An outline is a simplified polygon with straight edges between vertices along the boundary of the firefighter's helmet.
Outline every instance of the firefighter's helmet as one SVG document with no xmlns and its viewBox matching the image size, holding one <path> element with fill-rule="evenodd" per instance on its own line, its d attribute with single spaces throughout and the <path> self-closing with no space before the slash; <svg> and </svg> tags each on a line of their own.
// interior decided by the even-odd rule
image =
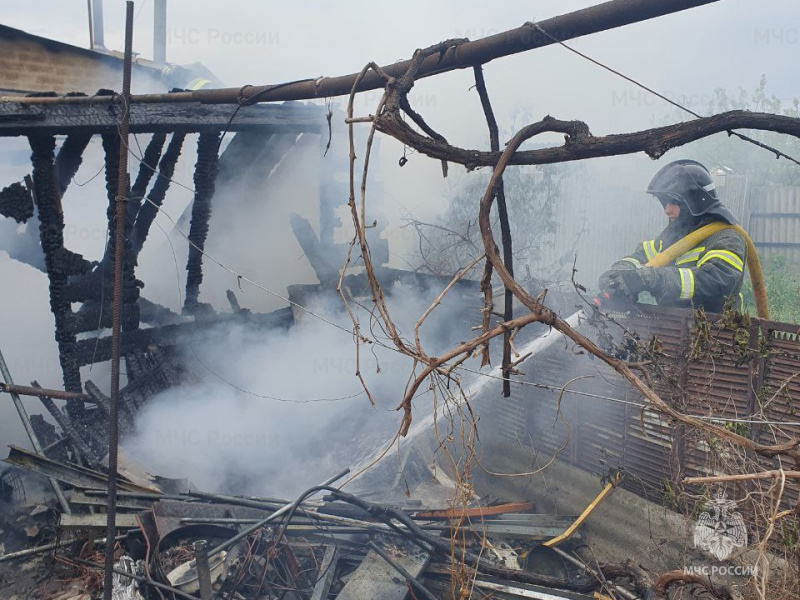
<svg viewBox="0 0 800 600">
<path fill-rule="evenodd" d="M 737 224 L 737 220 L 729 210 L 721 203 L 713 180 L 708 170 L 699 162 L 687 159 L 672 162 L 666 165 L 658 171 L 649 184 L 647 192 L 660 200 L 663 205 L 672 202 L 680 204 L 686 207 L 693 217 L 698 217 L 710 214 L 717 214 L 730 224 Z"/>
</svg>

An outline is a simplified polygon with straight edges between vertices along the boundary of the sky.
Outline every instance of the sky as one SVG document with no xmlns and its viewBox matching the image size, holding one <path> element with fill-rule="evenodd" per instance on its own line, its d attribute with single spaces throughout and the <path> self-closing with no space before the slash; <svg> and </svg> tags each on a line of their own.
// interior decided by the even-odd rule
<svg viewBox="0 0 800 600">
<path fill-rule="evenodd" d="M 167 61 L 178 64 L 203 63 L 229 87 L 356 73 L 370 60 L 384 65 L 409 58 L 415 49 L 449 38 L 479 38 L 595 4 L 584 0 L 509 0 L 498 3 L 471 0 L 426 2 L 409 0 L 401 4 L 357 1 L 307 2 L 168 0 Z M 723 0 L 703 7 L 571 41 L 571 46 L 702 113 L 717 88 L 753 90 L 765 74 L 769 90 L 787 103 L 800 94 L 796 60 L 800 46 L 800 4 L 795 0 Z M 510 132 L 521 124 L 547 116 L 585 121 L 595 135 L 633 131 L 659 124 L 673 109 L 627 82 L 556 45 L 490 62 L 484 68 L 490 96 L 502 130 Z M 20 384 L 37 377 L 44 386 L 61 387 L 44 276 L 1 255 L 0 278 L 17 283 L 16 293 L 3 292 L 0 302 L 0 344 Z M 453 144 L 470 147 L 487 147 L 485 124 L 469 69 L 419 81 L 411 94 L 411 103 Z M 403 171 L 396 165 L 403 149 L 391 139 L 381 144 L 380 168 L 389 201 L 386 211 L 390 221 L 410 212 L 420 218 L 433 218 L 443 210 L 448 183 L 442 181 L 438 163 L 413 156 Z M 4 2 L 2 24 L 82 47 L 89 46 L 86 0 Z M 75 200 L 81 211 L 72 213 L 75 250 L 86 251 L 103 238 L 103 193 L 94 199 L 86 195 Z M 153 0 L 136 1 L 134 50 L 145 58 L 152 58 Z M 105 46 L 118 50 L 123 46 L 124 2 L 105 0 Z M 644 187 L 653 167 L 645 157 L 630 157 L 632 186 Z M 356 111 L 364 115 L 372 111 L 380 95 L 367 93 L 357 98 Z M 0 442 L 25 444 L 20 427 L 0 428 Z M 99 167 L 87 163 L 78 176 L 86 182 Z M 189 183 L 191 170 L 176 174 Z M 4 405 L 0 410 L 4 421 L 11 414 Z M 185 194 L 175 214 L 190 200 Z M 2 139 L 0 149 L 13 142 Z M 85 223 L 79 216 L 92 214 Z M 558 135 L 546 139 L 558 143 Z"/>
</svg>

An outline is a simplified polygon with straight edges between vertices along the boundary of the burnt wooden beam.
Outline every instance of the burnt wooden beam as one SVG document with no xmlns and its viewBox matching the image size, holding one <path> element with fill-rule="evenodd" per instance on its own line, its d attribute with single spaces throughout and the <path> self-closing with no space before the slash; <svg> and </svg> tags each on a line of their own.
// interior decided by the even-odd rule
<svg viewBox="0 0 800 600">
<path fill-rule="evenodd" d="M 111 310 L 107 303 L 89 301 L 90 309 L 83 309 L 70 316 L 69 323 L 69 330 L 76 334 L 110 328 L 112 319 Z M 167 308 L 140 297 L 138 309 L 140 321 L 155 326 L 159 326 L 179 322 L 182 317 Z M 134 313 L 138 310 L 135 305 L 130 303 L 134 296 L 129 295 L 127 304 L 122 305 L 123 321 L 127 321 L 137 317 Z"/>
<path fill-rule="evenodd" d="M 116 200 L 120 155 L 120 145 L 117 130 L 112 133 L 102 135 L 102 142 L 105 158 L 104 176 L 108 203 L 106 211 L 108 223 L 108 235 L 106 241 L 106 247 L 102 262 L 104 267 L 110 263 L 114 253 L 114 249 L 116 214 Z M 111 270 L 102 269 L 104 273 L 108 271 L 108 279 L 111 280 Z"/>
<path fill-rule="evenodd" d="M 83 161 L 83 154 L 91 139 L 91 133 L 79 133 L 68 136 L 60 148 L 55 160 L 60 196 L 64 194 Z"/>
<path fill-rule="evenodd" d="M 186 134 L 180 133 L 174 133 L 171 138 L 166 151 L 163 155 L 158 166 L 157 178 L 148 194 L 147 199 L 143 200 L 136 216 L 136 220 L 132 227 L 131 236 L 131 244 L 134 262 L 135 263 L 149 233 L 150 228 L 171 184 L 176 164 L 180 156 Z"/>
<path fill-rule="evenodd" d="M 0 215 L 8 218 L 12 218 L 19 223 L 24 223 L 34 215 L 31 191 L 26 186 L 19 182 L 15 182 L 0 191 Z"/>
<path fill-rule="evenodd" d="M 46 270 L 49 282 L 50 304 L 55 323 L 55 338 L 58 345 L 65 391 L 81 392 L 81 382 L 79 366 L 75 356 L 76 336 L 69 331 L 69 319 L 72 313 L 70 303 L 63 295 L 63 288 L 67 284 L 68 274 L 63 262 L 64 238 L 64 221 L 60 195 L 55 175 L 55 139 L 51 136 L 32 136 L 28 138 L 32 151 L 34 197 L 37 206 L 39 219 L 40 242 L 44 253 Z M 68 410 L 80 410 L 82 407 L 78 401 L 69 401 Z"/>
<path fill-rule="evenodd" d="M 166 141 L 166 133 L 156 133 L 152 137 L 143 155 L 143 159 L 140 164 L 138 174 L 134 183 L 132 186 L 131 191 L 135 201 L 140 199 L 144 194 L 152 177 L 157 171 L 157 165 L 162 153 L 163 147 Z"/>
<path fill-rule="evenodd" d="M 255 328 L 286 328 L 291 322 L 291 310 L 281 309 L 272 313 L 262 314 L 250 313 L 222 314 L 200 321 L 194 321 L 154 328 L 142 329 L 132 331 L 123 336 L 121 342 L 121 354 L 125 355 L 144 351 L 152 344 L 163 346 L 170 346 L 184 341 L 187 336 L 217 324 L 232 323 L 246 324 Z M 84 339 L 77 342 L 76 355 L 80 364 L 85 365 L 103 362 L 110 359 L 111 336 Z"/>
<path fill-rule="evenodd" d="M 126 230 L 126 237 L 130 237 L 138 212 L 146 194 L 147 188 L 152 178 L 156 173 L 166 139 L 166 133 L 155 133 L 151 138 L 143 154 L 136 179 L 131 187 L 125 218 Z"/>
<path fill-rule="evenodd" d="M 190 244 L 187 265 L 187 278 L 184 308 L 186 312 L 193 313 L 199 306 L 199 289 L 202 282 L 202 263 L 204 246 L 208 235 L 211 212 L 211 203 L 215 190 L 215 182 L 219 167 L 219 157 L 218 152 L 220 141 L 220 133 L 216 132 L 200 133 L 198 142 L 197 159 L 194 176 L 195 194 L 192 210 L 192 215 L 188 239 Z"/>
<path fill-rule="evenodd" d="M 93 454 L 89 447 L 70 421 L 66 414 L 59 410 L 50 396 L 40 394 L 39 399 L 45 408 L 62 429 L 63 435 L 70 439 L 73 449 L 77 456 L 83 458 L 87 463 L 92 463 L 94 459 Z M 31 386 L 35 389 L 45 392 L 37 382 L 33 381 Z"/>
<path fill-rule="evenodd" d="M 250 169 L 266 146 L 272 145 L 277 136 L 273 131 L 247 131 L 236 133 L 220 156 L 219 165 L 219 171 L 217 179 L 217 185 L 223 187 L 241 179 L 242 175 Z"/>
<path fill-rule="evenodd" d="M 131 104 L 131 133 L 192 133 L 213 130 L 239 131 L 264 129 L 272 132 L 293 133 L 305 132 L 318 133 L 326 126 L 325 109 L 321 106 L 290 103 L 279 105 L 255 105 L 236 108 L 232 106 L 203 104 L 199 102 L 177 103 Z M 15 102 L 0 102 L 0 136 L 41 135 L 117 135 L 121 106 L 114 104 L 74 104 L 54 105 L 50 104 L 34 105 Z"/>
<path fill-rule="evenodd" d="M 325 288 L 334 289 L 338 283 L 340 275 L 338 257 L 330 255 L 331 247 L 321 243 L 308 220 L 307 220 L 293 212 L 290 216 L 290 225 L 293 233 L 321 284 Z M 331 259 L 338 262 L 331 264 Z"/>
</svg>

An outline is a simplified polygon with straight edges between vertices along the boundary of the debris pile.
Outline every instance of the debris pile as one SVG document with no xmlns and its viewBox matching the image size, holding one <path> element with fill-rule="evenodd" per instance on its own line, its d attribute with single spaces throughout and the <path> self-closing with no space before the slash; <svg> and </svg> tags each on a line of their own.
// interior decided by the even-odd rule
<svg viewBox="0 0 800 600">
<path fill-rule="evenodd" d="M 127 476 L 121 477 L 118 504 L 114 598 L 129 600 L 150 598 L 297 599 L 368 599 L 507 597 L 588 599 L 606 583 L 600 574 L 603 568 L 573 551 L 582 541 L 579 534 L 563 535 L 571 530 L 575 517 L 537 514 L 529 501 L 431 510 L 410 499 L 399 505 L 375 503 L 333 487 L 348 470 L 310 489 L 293 500 L 234 496 L 196 491 L 188 481 L 148 479 L 124 469 Z M 50 518 L 49 535 L 38 539 L 41 546 L 0 556 L 2 566 L 40 562 L 38 573 L 50 570 L 48 581 L 33 586 L 41 599 L 84 600 L 102 593 L 102 535 L 106 514 L 98 512 L 108 497 L 102 474 L 68 463 L 34 460 L 34 454 L 13 447 L 8 462 L 50 475 L 67 487 L 72 514 L 61 514 L 57 538 L 52 521 L 55 511 L 41 506 L 23 518 L 23 530 L 33 532 L 35 519 Z M 5 568 L 2 577 L 9 582 L 13 570 Z M 166 491 L 182 484 L 184 491 Z"/>
</svg>

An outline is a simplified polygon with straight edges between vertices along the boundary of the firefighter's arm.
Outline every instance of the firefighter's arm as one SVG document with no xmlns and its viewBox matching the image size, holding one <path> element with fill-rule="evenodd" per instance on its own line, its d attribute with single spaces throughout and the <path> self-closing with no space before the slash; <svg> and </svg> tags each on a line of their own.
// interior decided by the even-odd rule
<svg viewBox="0 0 800 600">
<path fill-rule="evenodd" d="M 638 245 L 634 252 L 618 261 L 612 265 L 612 270 L 621 270 L 635 268 L 639 268 L 643 266 L 663 249 L 663 244 L 660 238 L 645 241 Z"/>
<path fill-rule="evenodd" d="M 743 274 L 746 256 L 746 245 L 742 235 L 732 230 L 726 230 L 714 236 L 713 243 L 706 246 L 694 267 L 675 266 L 655 268 L 643 268 L 636 272 L 636 280 L 631 282 L 629 287 L 641 286 L 641 291 L 650 291 L 659 303 L 687 300 L 699 305 L 733 294 Z"/>
<path fill-rule="evenodd" d="M 621 272 L 634 269 L 639 269 L 651 259 L 657 253 L 658 249 L 662 245 L 660 239 L 645 241 L 638 245 L 632 253 L 613 263 L 610 269 L 601 275 L 598 282 L 599 289 L 603 292 L 615 293 L 619 288 L 616 276 Z"/>
</svg>

